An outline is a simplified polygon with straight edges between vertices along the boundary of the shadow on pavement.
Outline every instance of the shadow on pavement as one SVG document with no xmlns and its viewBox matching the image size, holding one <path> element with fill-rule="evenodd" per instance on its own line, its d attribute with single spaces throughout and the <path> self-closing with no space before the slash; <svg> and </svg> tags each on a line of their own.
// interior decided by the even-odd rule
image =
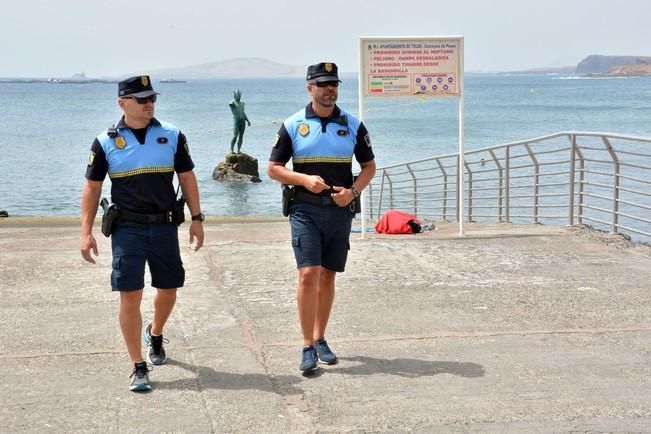
<svg viewBox="0 0 651 434">
<path fill-rule="evenodd" d="M 341 367 L 333 367 L 326 369 L 330 372 L 351 375 L 363 375 L 386 374 L 412 378 L 426 376 L 431 376 L 441 374 L 449 374 L 471 378 L 480 377 L 485 374 L 484 368 L 480 365 L 475 363 L 467 362 L 429 361 L 399 358 L 395 359 L 384 359 L 362 356 L 357 356 L 353 357 L 340 357 L 339 361 L 356 362 L 360 363 L 353 366 Z"/>
<path fill-rule="evenodd" d="M 181 379 L 173 381 L 156 381 L 154 385 L 156 389 L 198 389 L 203 390 L 207 389 L 238 390 L 242 390 L 249 389 L 278 394 L 284 396 L 304 393 L 302 389 L 296 387 L 293 385 L 301 382 L 300 377 L 287 375 L 270 377 L 264 374 L 241 374 L 222 372 L 218 371 L 211 367 L 194 365 L 175 360 L 168 359 L 167 364 L 173 366 L 177 366 L 196 374 L 196 377 Z"/>
</svg>

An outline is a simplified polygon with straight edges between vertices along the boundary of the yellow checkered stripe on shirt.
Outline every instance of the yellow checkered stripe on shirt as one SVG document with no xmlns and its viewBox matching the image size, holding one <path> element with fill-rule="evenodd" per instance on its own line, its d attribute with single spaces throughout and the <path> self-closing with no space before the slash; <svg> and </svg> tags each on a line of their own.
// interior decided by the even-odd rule
<svg viewBox="0 0 651 434">
<path fill-rule="evenodd" d="M 308 163 L 352 163 L 352 156 L 346 157 L 324 156 L 313 156 L 311 157 L 293 157 L 293 163 L 297 164 Z"/>
<path fill-rule="evenodd" d="M 146 167 L 117 172 L 113 172 L 109 173 L 110 179 L 123 178 L 130 177 L 144 174 L 161 173 L 167 173 L 174 172 L 174 166 L 155 166 L 153 167 Z"/>
</svg>

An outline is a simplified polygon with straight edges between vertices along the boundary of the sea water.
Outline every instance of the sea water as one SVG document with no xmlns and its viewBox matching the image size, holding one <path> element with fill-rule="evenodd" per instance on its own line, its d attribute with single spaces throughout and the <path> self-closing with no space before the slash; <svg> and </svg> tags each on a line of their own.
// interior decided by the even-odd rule
<svg viewBox="0 0 651 434">
<path fill-rule="evenodd" d="M 253 215 L 280 215 L 280 185 L 266 176 L 266 165 L 275 136 L 283 120 L 305 106 L 309 99 L 302 78 L 246 79 L 192 80 L 181 83 L 153 83 L 161 94 L 156 104 L 156 116 L 179 127 L 187 136 L 199 184 L 203 211 L 208 215 L 234 216 Z M 9 211 L 10 216 L 78 216 L 81 191 L 91 143 L 96 135 L 116 122 L 122 114 L 117 106 L 117 85 L 113 83 L 89 83 L 85 84 L 0 82 L 0 209 Z M 465 82 L 465 148 L 469 150 L 567 130 L 600 131 L 651 137 L 651 78 L 585 78 L 550 75 L 501 75 L 467 74 Z M 458 99 L 412 99 L 366 99 L 363 117 L 371 136 L 378 167 L 457 151 L 458 145 Z M 252 125 L 246 129 L 242 151 L 258 159 L 261 183 L 229 183 L 212 180 L 212 171 L 230 150 L 232 119 L 228 104 L 236 88 L 240 90 Z M 343 75 L 338 105 L 353 114 L 358 114 L 357 78 Z M 103 194 L 110 196 L 110 181 L 107 177 Z"/>
</svg>

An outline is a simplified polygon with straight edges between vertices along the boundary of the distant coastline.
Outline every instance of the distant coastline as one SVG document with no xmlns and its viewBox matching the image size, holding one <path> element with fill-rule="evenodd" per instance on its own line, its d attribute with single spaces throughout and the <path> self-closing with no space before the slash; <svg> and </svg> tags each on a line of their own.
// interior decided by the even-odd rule
<svg viewBox="0 0 651 434">
<path fill-rule="evenodd" d="M 553 74 L 574 75 L 592 77 L 628 77 L 651 76 L 651 57 L 643 56 L 620 56 L 598 55 L 589 55 L 574 66 L 555 67 L 545 68 L 537 68 L 520 71 L 513 71 L 508 73 L 519 74 Z"/>
<path fill-rule="evenodd" d="M 118 81 L 114 79 L 91 78 L 87 78 L 84 72 L 76 74 L 69 77 L 60 77 L 38 78 L 0 78 L 0 83 L 40 83 L 63 84 L 82 84 L 105 83 L 115 83 Z"/>
<path fill-rule="evenodd" d="M 45 78 L 0 78 L 0 83 L 17 83 L 21 84 L 36 83 L 66 84 L 77 84 L 112 83 L 117 83 L 118 80 L 93 79 L 77 80 L 67 79 L 63 78 L 59 79 Z"/>
<path fill-rule="evenodd" d="M 132 71 L 114 77 L 88 78 L 83 72 L 69 77 L 56 77 L 42 78 L 38 77 L 18 78 L 0 78 L 0 83 L 43 83 L 66 84 L 111 83 L 115 83 L 127 77 L 144 74 L 150 75 L 154 82 L 167 83 L 182 83 L 188 80 L 230 78 L 268 78 L 303 77 L 306 65 L 288 65 L 275 62 L 262 58 L 236 58 L 190 66 L 160 69 L 153 69 L 145 71 Z"/>
<path fill-rule="evenodd" d="M 155 82 L 166 83 L 183 83 L 188 80 L 203 79 L 248 79 L 263 78 L 267 79 L 282 78 L 295 78 L 304 76 L 306 65 L 290 65 L 278 63 L 262 58 L 237 58 L 202 64 L 176 68 L 156 69 L 148 71 L 133 72 L 114 77 L 96 78 L 87 78 L 83 72 L 70 77 L 28 78 L 0 78 L 0 83 L 41 83 L 66 84 L 116 83 L 125 77 L 142 74 L 149 74 Z M 628 77 L 651 76 L 651 57 L 645 56 L 626 56 L 589 55 L 575 65 L 555 67 L 540 67 L 515 71 L 491 72 L 489 74 L 546 74 L 573 75 L 589 77 Z M 357 72 L 342 72 L 341 75 L 357 75 Z M 479 72 L 465 71 L 469 73 L 485 74 L 489 72 Z"/>
</svg>

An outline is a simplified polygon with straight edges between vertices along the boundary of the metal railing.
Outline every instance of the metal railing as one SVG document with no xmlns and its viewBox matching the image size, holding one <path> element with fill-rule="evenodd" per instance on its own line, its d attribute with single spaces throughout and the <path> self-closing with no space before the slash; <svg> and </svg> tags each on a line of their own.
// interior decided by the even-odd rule
<svg viewBox="0 0 651 434">
<path fill-rule="evenodd" d="M 625 233 L 638 241 L 651 242 L 651 138 L 598 132 L 569 131 L 465 152 L 464 201 L 463 211 L 464 221 L 491 221 L 517 223 L 586 224 L 614 233 Z M 425 221 L 458 221 L 462 211 L 458 206 L 458 155 L 455 153 L 377 168 L 376 176 L 366 190 L 365 199 L 368 219 L 375 220 L 389 209 L 399 209 L 413 213 Z"/>
</svg>

